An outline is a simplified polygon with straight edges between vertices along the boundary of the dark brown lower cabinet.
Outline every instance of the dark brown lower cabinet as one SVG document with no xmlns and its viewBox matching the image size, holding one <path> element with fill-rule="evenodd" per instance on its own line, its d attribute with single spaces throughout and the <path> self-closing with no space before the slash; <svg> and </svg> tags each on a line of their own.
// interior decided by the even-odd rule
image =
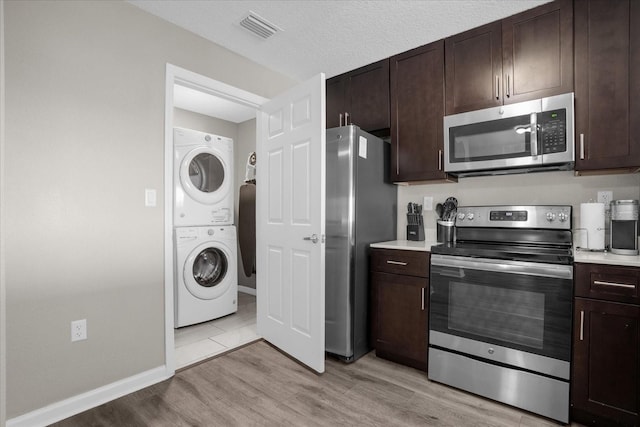
<svg viewBox="0 0 640 427">
<path fill-rule="evenodd" d="M 574 319 L 574 339 L 571 392 L 571 418 L 586 425 L 607 426 L 640 426 L 640 307 L 636 305 L 582 298 L 575 298 Z"/>
<path fill-rule="evenodd" d="M 425 371 L 427 370 L 428 304 L 428 278 L 380 272 L 372 272 L 371 278 L 373 302 L 373 341 L 377 356 Z"/>
</svg>

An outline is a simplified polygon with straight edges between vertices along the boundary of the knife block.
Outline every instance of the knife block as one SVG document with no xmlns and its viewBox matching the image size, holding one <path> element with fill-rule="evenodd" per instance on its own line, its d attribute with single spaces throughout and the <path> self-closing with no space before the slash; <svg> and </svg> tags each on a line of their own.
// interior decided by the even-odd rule
<svg viewBox="0 0 640 427">
<path fill-rule="evenodd" d="M 425 241 L 425 236 L 423 222 L 423 218 L 421 214 L 415 213 L 407 213 L 407 240 L 418 241 Z"/>
<path fill-rule="evenodd" d="M 411 225 L 407 225 L 407 240 L 416 241 L 424 241 L 425 239 L 424 227 L 420 224 L 415 224 Z"/>
</svg>

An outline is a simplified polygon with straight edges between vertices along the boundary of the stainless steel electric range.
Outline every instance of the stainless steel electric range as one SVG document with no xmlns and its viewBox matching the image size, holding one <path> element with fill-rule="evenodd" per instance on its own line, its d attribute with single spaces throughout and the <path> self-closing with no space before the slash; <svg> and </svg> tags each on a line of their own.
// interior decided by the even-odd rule
<svg viewBox="0 0 640 427">
<path fill-rule="evenodd" d="M 572 315 L 573 267 L 571 222 L 572 206 L 477 206 L 459 207 L 456 222 L 456 238 L 454 242 L 431 247 L 429 338 L 429 379 L 450 385 L 566 423 L 569 417 L 569 391 Z"/>
</svg>

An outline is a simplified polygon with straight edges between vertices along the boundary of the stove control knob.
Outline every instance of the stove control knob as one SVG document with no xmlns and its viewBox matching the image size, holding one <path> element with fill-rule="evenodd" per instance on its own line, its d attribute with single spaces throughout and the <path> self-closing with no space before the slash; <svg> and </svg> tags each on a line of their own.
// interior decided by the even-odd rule
<svg viewBox="0 0 640 427">
<path fill-rule="evenodd" d="M 465 216 L 465 214 L 461 212 L 462 213 L 458 213 L 457 217 L 460 221 L 464 220 Z"/>
<path fill-rule="evenodd" d="M 564 222 L 568 220 L 568 215 L 566 213 L 562 212 L 561 211 L 558 215 L 558 220 L 559 218 L 560 222 Z"/>
<path fill-rule="evenodd" d="M 468 213 L 467 215 L 467 219 L 469 220 L 473 220 L 474 218 L 474 214 L 472 213 Z"/>
<path fill-rule="evenodd" d="M 556 216 L 553 212 L 548 212 L 546 215 L 546 219 L 550 222 L 554 221 Z"/>
</svg>

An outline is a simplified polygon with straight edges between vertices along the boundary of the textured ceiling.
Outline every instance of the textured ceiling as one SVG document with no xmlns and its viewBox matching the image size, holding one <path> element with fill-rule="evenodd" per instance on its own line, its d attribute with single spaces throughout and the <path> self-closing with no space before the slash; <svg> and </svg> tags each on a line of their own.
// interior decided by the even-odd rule
<svg viewBox="0 0 640 427">
<path fill-rule="evenodd" d="M 393 55 L 548 2 L 550 0 L 380 0 L 374 1 L 360 0 L 284 1 L 280 0 L 268 1 L 245 0 L 241 1 L 206 0 L 129 0 L 131 4 L 188 30 L 269 68 L 297 80 L 304 80 L 322 71 L 328 78 Z M 284 30 L 267 39 L 262 39 L 238 25 L 250 10 Z"/>
</svg>

